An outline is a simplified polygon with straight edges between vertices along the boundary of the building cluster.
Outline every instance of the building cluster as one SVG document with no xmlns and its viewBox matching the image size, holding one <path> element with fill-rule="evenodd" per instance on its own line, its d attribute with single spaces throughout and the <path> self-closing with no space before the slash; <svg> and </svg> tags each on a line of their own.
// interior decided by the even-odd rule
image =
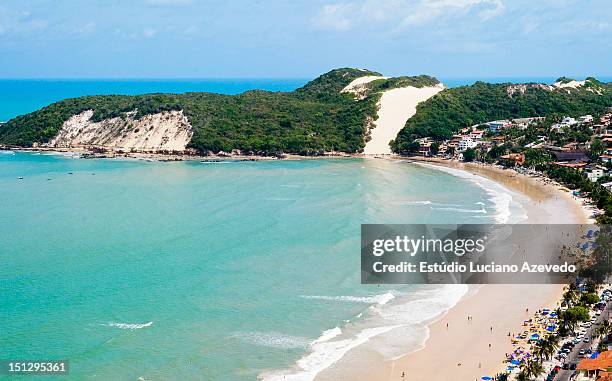
<svg viewBox="0 0 612 381">
<path fill-rule="evenodd" d="M 577 367 L 578 373 L 576 380 L 579 381 L 612 381 L 612 351 L 609 350 L 601 353 L 597 353 L 594 357 L 581 360 Z"/>
<path fill-rule="evenodd" d="M 605 164 L 612 163 L 612 110 L 596 120 L 592 115 L 585 115 L 578 118 L 564 117 L 561 122 L 552 126 L 550 130 L 564 132 L 566 127 L 581 126 L 587 126 L 600 133 L 598 136 L 604 145 L 604 152 L 598 157 L 604 165 L 593 164 L 589 154 L 591 147 L 591 142 L 578 143 L 573 142 L 560 146 L 552 145 L 546 136 L 539 136 L 537 140 L 525 145 L 525 148 L 538 148 L 543 149 L 553 156 L 556 164 L 584 171 L 587 177 L 594 182 L 607 175 L 609 171 Z M 418 139 L 420 156 L 431 156 L 435 153 L 439 156 L 448 157 L 453 156 L 461 160 L 464 152 L 471 148 L 478 148 L 488 152 L 493 146 L 505 144 L 505 137 L 498 133 L 507 128 L 525 129 L 531 125 L 542 122 L 546 119 L 542 117 L 534 117 L 509 120 L 497 120 L 465 128 L 461 130 L 450 139 L 439 144 L 437 152 L 431 150 L 435 143 L 429 138 Z M 501 158 L 519 165 L 523 165 L 525 161 L 525 155 L 521 153 L 511 153 L 501 156 Z M 606 184 L 612 191 L 612 182 Z"/>
<path fill-rule="evenodd" d="M 448 156 L 451 152 L 460 159 L 465 150 L 478 147 L 487 150 L 494 146 L 505 143 L 505 138 L 501 136 L 494 136 L 488 139 L 484 139 L 486 132 L 496 134 L 505 129 L 513 127 L 521 129 L 525 129 L 531 125 L 545 120 L 545 117 L 531 117 L 529 118 L 520 118 L 509 120 L 497 120 L 464 128 L 461 130 L 450 139 L 440 144 L 438 150 L 437 154 L 441 156 Z M 420 146 L 419 155 L 424 156 L 432 156 L 432 147 L 433 141 L 429 138 L 422 138 L 417 140 Z"/>
<path fill-rule="evenodd" d="M 564 117 L 560 123 L 553 124 L 550 129 L 552 132 L 563 133 L 565 132 L 566 128 L 570 128 L 584 125 L 588 125 L 593 123 L 594 119 L 592 115 L 585 115 L 581 116 L 577 119 L 570 117 Z"/>
</svg>

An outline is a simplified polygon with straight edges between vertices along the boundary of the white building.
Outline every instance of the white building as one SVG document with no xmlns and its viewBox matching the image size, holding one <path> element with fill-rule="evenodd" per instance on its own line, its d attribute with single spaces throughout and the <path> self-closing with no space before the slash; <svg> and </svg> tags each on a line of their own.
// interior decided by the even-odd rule
<svg viewBox="0 0 612 381">
<path fill-rule="evenodd" d="M 496 120 L 498 121 L 494 121 L 486 123 L 488 126 L 490 131 L 495 132 L 497 132 L 505 128 L 510 127 L 511 123 L 507 120 Z"/>
<path fill-rule="evenodd" d="M 578 123 L 574 118 L 570 117 L 564 117 L 562 121 L 561 120 L 561 125 L 569 126 L 574 125 Z"/>
<path fill-rule="evenodd" d="M 477 141 L 482 140 L 484 133 L 484 131 L 482 130 L 473 129 L 469 134 L 468 137 L 475 141 Z"/>
<path fill-rule="evenodd" d="M 458 149 L 459 152 L 463 152 L 468 149 L 471 148 L 475 148 L 478 144 L 479 143 L 471 138 L 471 137 L 467 136 L 460 141 L 459 140 Z"/>
<path fill-rule="evenodd" d="M 558 124 L 553 124 L 550 129 L 552 133 L 553 132 L 560 133 L 564 133 L 563 128 L 568 126 L 563 124 L 557 123 Z"/>
<path fill-rule="evenodd" d="M 578 118 L 579 123 L 592 123 L 594 119 L 592 115 L 584 115 L 586 116 L 582 116 Z"/>
<path fill-rule="evenodd" d="M 592 182 L 596 182 L 597 180 L 605 175 L 605 172 L 603 168 L 597 167 L 595 167 L 590 169 L 584 172 L 586 173 L 588 179 Z"/>
</svg>

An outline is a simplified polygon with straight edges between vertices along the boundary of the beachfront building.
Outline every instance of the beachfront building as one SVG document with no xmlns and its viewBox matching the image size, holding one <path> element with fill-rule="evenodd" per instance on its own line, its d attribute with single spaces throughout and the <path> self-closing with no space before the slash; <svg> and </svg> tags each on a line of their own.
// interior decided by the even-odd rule
<svg viewBox="0 0 612 381">
<path fill-rule="evenodd" d="M 429 140 L 431 139 L 427 137 L 423 138 L 421 138 L 416 140 L 419 144 L 419 148 L 418 152 L 419 156 L 428 157 L 426 156 L 431 156 L 431 149 L 433 141 Z"/>
<path fill-rule="evenodd" d="M 560 150 L 550 150 L 550 153 L 555 156 L 557 162 L 580 162 L 586 163 L 590 160 L 586 151 L 576 150 L 572 151 Z"/>
<path fill-rule="evenodd" d="M 502 155 L 501 158 L 509 161 L 521 166 L 525 163 L 525 155 L 521 153 L 509 153 L 511 154 Z"/>
<path fill-rule="evenodd" d="M 465 136 L 460 142 L 459 140 L 458 149 L 459 152 L 463 152 L 470 148 L 474 148 L 478 146 L 478 142 L 468 136 Z"/>
<path fill-rule="evenodd" d="M 597 182 L 598 179 L 602 177 L 606 174 L 606 168 L 599 166 L 593 166 L 585 168 L 585 173 L 588 179 L 592 182 Z"/>
<path fill-rule="evenodd" d="M 579 374 L 575 381 L 597 380 L 612 381 L 612 359 L 612 351 L 600 352 L 595 358 L 589 358 L 581 360 L 578 364 L 576 368 Z"/>
</svg>

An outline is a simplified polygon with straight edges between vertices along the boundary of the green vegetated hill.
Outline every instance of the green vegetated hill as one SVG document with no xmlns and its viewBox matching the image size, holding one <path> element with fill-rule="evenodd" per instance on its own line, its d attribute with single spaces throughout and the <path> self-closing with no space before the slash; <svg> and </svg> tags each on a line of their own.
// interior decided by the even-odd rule
<svg viewBox="0 0 612 381">
<path fill-rule="evenodd" d="M 419 87 L 438 83 L 437 79 L 425 76 L 382 79 L 369 84 L 368 97 L 358 100 L 351 94 L 340 91 L 356 78 L 368 75 L 380 75 L 380 73 L 359 69 L 343 68 L 330 71 L 293 92 L 248 91 L 238 95 L 226 95 L 210 93 L 154 94 L 135 96 L 89 96 L 63 100 L 32 113 L 17 117 L 0 126 L 0 144 L 19 146 L 30 146 L 35 142 L 44 143 L 56 135 L 68 118 L 89 109 L 94 110 L 93 121 L 99 121 L 107 118 L 124 116 L 126 112 L 137 110 L 136 118 L 163 111 L 183 110 L 192 125 L 194 133 L 189 146 L 203 153 L 238 150 L 247 153 L 269 155 L 283 153 L 314 155 L 329 151 L 358 152 L 363 149 L 369 118 L 376 118 L 376 104 L 382 90 L 410 84 Z"/>
<path fill-rule="evenodd" d="M 612 105 L 612 86 L 598 81 L 594 78 L 587 78 L 585 85 L 575 88 L 568 87 L 560 88 L 533 83 L 521 85 L 509 84 L 492 84 L 481 82 L 468 86 L 446 89 L 418 106 L 416 115 L 409 119 L 392 144 L 394 152 L 402 152 L 414 139 L 427 136 L 441 141 L 449 138 L 461 128 L 499 119 L 539 116 L 564 115 L 575 116 L 602 112 Z M 572 79 L 561 77 L 558 82 L 569 83 Z"/>
</svg>

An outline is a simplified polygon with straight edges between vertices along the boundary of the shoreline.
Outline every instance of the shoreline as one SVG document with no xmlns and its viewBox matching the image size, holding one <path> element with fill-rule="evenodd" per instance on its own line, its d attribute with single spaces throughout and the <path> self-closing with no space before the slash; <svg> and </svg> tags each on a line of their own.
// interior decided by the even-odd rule
<svg viewBox="0 0 612 381">
<path fill-rule="evenodd" d="M 536 287 L 529 285 L 485 285 L 481 286 L 470 286 L 468 291 L 454 306 L 424 324 L 428 334 L 423 347 L 393 360 L 386 360 L 366 344 L 354 350 L 360 354 L 358 363 L 350 352 L 312 378 L 319 381 L 343 379 L 368 380 L 399 380 L 404 371 L 410 380 L 440 380 L 453 379 L 470 381 L 485 376 L 493 376 L 504 368 L 502 363 L 505 353 L 511 352 L 510 340 L 506 336 L 508 332 L 517 333 L 523 320 L 538 309 L 553 307 L 557 303 L 562 292 L 563 285 L 543 285 Z M 464 172 L 469 181 L 469 175 L 487 179 L 521 196 L 523 209 L 527 212 L 527 223 L 588 223 L 588 212 L 577 200 L 555 183 L 515 172 L 475 163 L 463 163 L 435 159 L 389 156 L 382 159 L 400 160 L 419 165 L 445 167 Z M 363 155 L 307 156 L 292 155 L 284 158 L 267 157 L 261 160 L 292 160 L 372 157 Z M 188 160 L 212 161 L 223 160 L 243 160 L 253 161 L 261 158 L 250 156 L 240 157 L 234 156 L 209 157 L 190 156 Z M 115 157 L 159 161 L 172 161 L 172 155 L 161 154 L 137 156 L 133 153 Z M 83 151 L 33 148 L 12 150 L 30 152 L 84 153 Z M 473 316 L 472 324 L 467 324 L 467 315 Z M 490 333 L 489 328 L 494 320 L 494 331 Z M 524 295 L 529 295 L 529 300 L 523 300 Z M 530 314 L 525 312 L 528 307 Z"/>
<path fill-rule="evenodd" d="M 298 160 L 334 159 L 343 158 L 354 158 L 365 157 L 361 154 L 351 154 L 339 152 L 328 152 L 318 156 L 314 155 L 309 156 L 293 154 L 284 154 L 280 156 L 247 155 L 229 154 L 220 155 L 216 154 L 204 155 L 193 154 L 185 152 L 175 153 L 149 152 L 135 152 L 109 151 L 97 152 L 93 150 L 85 148 L 39 147 L 20 147 L 0 146 L 0 151 L 29 152 L 33 153 L 40 152 L 58 153 L 59 154 L 66 153 L 77 154 L 86 159 L 115 159 L 119 158 L 140 160 L 147 161 L 158 161 L 162 162 L 183 161 L 264 161 L 285 160 L 289 161 Z"/>
<path fill-rule="evenodd" d="M 330 381 L 338 378 L 365 381 L 377 380 L 381 381 L 402 380 L 403 373 L 409 381 L 478 380 L 485 376 L 492 377 L 505 369 L 503 362 L 506 354 L 513 350 L 508 334 L 516 334 L 524 330 L 522 321 L 531 318 L 536 310 L 558 306 L 565 285 L 493 285 L 470 285 L 467 293 L 452 307 L 433 320 L 425 324 L 428 335 L 423 347 L 392 360 L 387 359 L 372 349 L 364 348 L 361 355 L 348 356 L 316 376 L 315 381 Z M 474 163 L 462 163 L 421 158 L 387 157 L 394 160 L 402 160 L 429 167 L 446 167 L 493 181 L 508 190 L 519 195 L 521 205 L 526 212 L 526 223 L 536 224 L 549 223 L 590 223 L 590 212 L 585 206 L 555 183 L 511 171 Z M 466 316 L 471 316 L 469 323 Z"/>
<path fill-rule="evenodd" d="M 528 222 L 533 224 L 560 223 L 594 224 L 593 210 L 585 204 L 585 200 L 571 195 L 564 186 L 550 179 L 522 174 L 510 169 L 501 169 L 497 167 L 476 163 L 467 163 L 434 158 L 410 157 L 395 157 L 394 159 L 404 160 L 418 164 L 423 163 L 431 167 L 439 166 L 459 170 L 494 181 L 503 187 L 520 195 L 525 196 L 531 200 L 530 208 L 526 208 Z M 569 201 L 570 221 L 566 220 L 568 216 L 556 207 L 563 206 Z"/>
</svg>

